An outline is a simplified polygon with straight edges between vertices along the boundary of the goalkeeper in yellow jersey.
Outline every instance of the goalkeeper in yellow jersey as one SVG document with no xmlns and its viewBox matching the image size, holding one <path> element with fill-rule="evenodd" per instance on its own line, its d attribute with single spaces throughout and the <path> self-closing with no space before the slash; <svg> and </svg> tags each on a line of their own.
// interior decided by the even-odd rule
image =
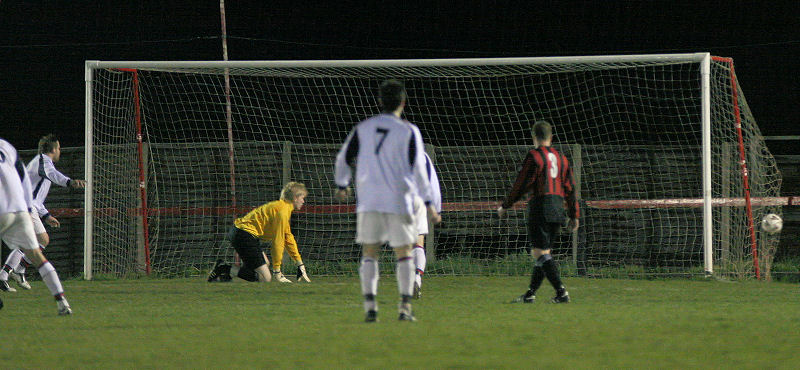
<svg viewBox="0 0 800 370">
<path fill-rule="evenodd" d="M 242 279 L 253 282 L 270 282 L 273 278 L 279 282 L 288 283 L 292 282 L 282 274 L 281 267 L 284 250 L 288 252 L 291 258 L 298 264 L 297 281 L 311 282 L 307 274 L 294 237 L 290 228 L 290 218 L 293 211 L 302 209 L 308 192 L 304 184 L 296 182 L 290 182 L 282 189 L 280 199 L 263 205 L 254 209 L 244 216 L 236 219 L 229 235 L 232 245 L 242 260 L 242 265 L 237 272 L 235 266 L 224 264 L 220 259 L 208 278 L 209 282 L 231 280 L 231 273 Z M 271 242 L 272 270 L 271 274 L 267 265 L 270 261 L 263 252 L 260 246 L 260 241 Z"/>
</svg>

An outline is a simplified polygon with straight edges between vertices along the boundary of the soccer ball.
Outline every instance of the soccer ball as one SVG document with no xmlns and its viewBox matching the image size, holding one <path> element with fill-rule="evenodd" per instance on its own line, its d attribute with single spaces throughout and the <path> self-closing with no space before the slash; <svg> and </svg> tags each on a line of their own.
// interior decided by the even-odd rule
<svg viewBox="0 0 800 370">
<path fill-rule="evenodd" d="M 770 234 L 774 234 L 780 232 L 783 226 L 783 222 L 782 218 L 778 215 L 773 213 L 771 213 L 764 216 L 761 222 L 761 229 Z"/>
</svg>

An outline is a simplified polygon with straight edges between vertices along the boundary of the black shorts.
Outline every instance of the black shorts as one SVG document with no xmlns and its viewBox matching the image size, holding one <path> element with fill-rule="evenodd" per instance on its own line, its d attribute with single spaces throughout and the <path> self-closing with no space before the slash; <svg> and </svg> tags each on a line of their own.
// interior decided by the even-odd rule
<svg viewBox="0 0 800 370">
<path fill-rule="evenodd" d="M 551 249 L 559 234 L 562 224 L 560 223 L 542 222 L 538 220 L 528 220 L 528 230 L 531 247 L 545 250 Z"/>
<path fill-rule="evenodd" d="M 239 255 L 242 260 L 244 267 L 253 270 L 266 264 L 266 261 L 258 239 L 251 234 L 235 227 L 232 229 L 231 243 L 233 247 Z"/>
</svg>

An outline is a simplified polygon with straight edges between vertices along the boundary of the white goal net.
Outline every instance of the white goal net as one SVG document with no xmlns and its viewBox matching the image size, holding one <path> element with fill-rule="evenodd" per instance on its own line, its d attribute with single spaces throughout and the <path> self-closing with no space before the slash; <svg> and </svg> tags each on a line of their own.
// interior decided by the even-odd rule
<svg viewBox="0 0 800 370">
<path fill-rule="evenodd" d="M 303 210 L 292 215 L 292 229 L 310 274 L 356 274 L 360 248 L 354 243 L 355 217 L 352 205 L 334 201 L 333 162 L 337 150 L 354 124 L 379 112 L 375 92 L 382 78 L 403 80 L 410 96 L 404 117 L 419 126 L 441 181 L 444 221 L 427 241 L 428 274 L 528 274 L 531 268 L 523 202 L 519 202 L 504 222 L 495 217 L 496 206 L 508 192 L 527 150 L 531 149 L 530 124 L 539 119 L 554 124 L 554 146 L 564 152 L 574 167 L 583 215 L 578 233 L 563 233 L 554 251 L 565 274 L 597 276 L 693 275 L 706 273 L 752 275 L 757 258 L 763 271 L 778 240 L 751 227 L 764 213 L 779 213 L 780 176 L 737 83 L 732 61 L 700 54 L 589 57 L 379 61 L 241 62 L 87 62 L 87 152 L 86 275 L 129 276 L 145 272 L 166 276 L 197 276 L 205 273 L 218 258 L 234 261 L 234 251 L 223 238 L 235 219 L 255 207 L 278 198 L 282 184 L 292 180 L 305 183 L 310 192 Z M 748 174 L 749 198 L 743 174 Z"/>
</svg>

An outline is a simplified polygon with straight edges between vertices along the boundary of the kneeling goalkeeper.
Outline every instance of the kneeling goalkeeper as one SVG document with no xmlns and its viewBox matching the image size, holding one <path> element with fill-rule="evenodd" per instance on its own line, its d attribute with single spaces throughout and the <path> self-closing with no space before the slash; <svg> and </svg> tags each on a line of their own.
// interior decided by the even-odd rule
<svg viewBox="0 0 800 370">
<path fill-rule="evenodd" d="M 230 237 L 232 245 L 242 260 L 242 265 L 238 272 L 230 265 L 223 264 L 220 259 L 209 276 L 208 281 L 230 280 L 230 275 L 234 273 L 241 279 L 253 282 L 269 282 L 274 278 L 277 282 L 291 283 L 281 272 L 281 267 L 284 249 L 288 252 L 290 256 L 298 265 L 297 280 L 310 282 L 298 250 L 297 244 L 290 228 L 290 219 L 292 211 L 301 209 L 308 192 L 304 184 L 296 182 L 290 182 L 282 189 L 280 199 L 263 205 L 254 209 L 244 216 L 235 220 Z M 260 246 L 260 241 L 271 242 L 272 274 L 267 266 L 269 261 Z"/>
</svg>

